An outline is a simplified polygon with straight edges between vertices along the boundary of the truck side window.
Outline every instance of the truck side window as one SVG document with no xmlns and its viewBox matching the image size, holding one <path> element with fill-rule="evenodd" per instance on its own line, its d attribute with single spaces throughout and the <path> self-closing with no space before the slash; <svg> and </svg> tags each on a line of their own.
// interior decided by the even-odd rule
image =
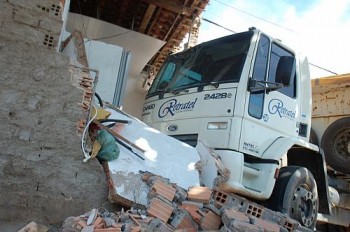
<svg viewBox="0 0 350 232">
<path fill-rule="evenodd" d="M 281 56 L 294 56 L 292 53 L 279 46 L 278 45 L 273 43 L 272 45 L 269 72 L 269 80 L 267 81 L 274 82 L 278 63 Z M 294 76 L 291 80 L 289 86 L 286 86 L 278 90 L 279 92 L 292 98 L 296 97 L 295 85 L 296 77 Z"/>
<path fill-rule="evenodd" d="M 253 77 L 251 78 L 258 80 L 266 80 L 267 69 L 268 61 L 269 56 L 268 58 L 270 44 L 270 40 L 265 36 L 261 35 L 257 50 L 257 53 L 254 65 L 253 73 Z M 250 93 L 248 112 L 250 116 L 260 119 L 262 117 L 264 101 L 264 97 L 265 93 Z"/>
</svg>

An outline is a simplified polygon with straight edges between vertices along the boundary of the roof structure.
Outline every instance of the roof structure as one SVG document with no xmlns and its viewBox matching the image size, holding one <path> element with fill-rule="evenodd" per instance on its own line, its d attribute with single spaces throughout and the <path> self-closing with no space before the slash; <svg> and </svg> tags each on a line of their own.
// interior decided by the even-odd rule
<svg viewBox="0 0 350 232">
<path fill-rule="evenodd" d="M 191 29 L 196 19 L 203 11 L 209 2 L 209 0 L 122 0 L 72 0 L 70 8 L 71 12 L 80 14 L 95 18 L 129 29 L 148 35 L 167 42 L 149 62 L 148 65 L 153 68 L 153 73 L 157 72 L 167 56 L 180 45 L 185 36 Z"/>
</svg>

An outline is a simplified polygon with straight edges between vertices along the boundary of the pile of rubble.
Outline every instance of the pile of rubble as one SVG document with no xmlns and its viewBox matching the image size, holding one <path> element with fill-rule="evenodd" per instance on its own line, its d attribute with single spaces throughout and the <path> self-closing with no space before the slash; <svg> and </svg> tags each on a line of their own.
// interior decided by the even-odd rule
<svg viewBox="0 0 350 232">
<path fill-rule="evenodd" d="M 84 215 L 77 217 L 71 217 L 66 220 L 63 225 L 62 232 L 103 232 L 136 231 L 161 231 L 165 232 L 182 231 L 190 232 L 195 231 L 272 231 L 280 232 L 295 231 L 312 231 L 300 226 L 298 222 L 280 213 L 272 211 L 257 204 L 236 195 L 226 193 L 219 189 L 212 190 L 206 187 L 191 187 L 187 191 L 176 185 L 171 183 L 167 179 L 148 173 L 144 173 L 143 179 L 151 189 L 148 194 L 149 203 L 146 209 L 132 208 L 126 212 L 123 210 L 115 214 L 109 212 L 104 209 L 94 209 L 90 212 Z"/>
</svg>

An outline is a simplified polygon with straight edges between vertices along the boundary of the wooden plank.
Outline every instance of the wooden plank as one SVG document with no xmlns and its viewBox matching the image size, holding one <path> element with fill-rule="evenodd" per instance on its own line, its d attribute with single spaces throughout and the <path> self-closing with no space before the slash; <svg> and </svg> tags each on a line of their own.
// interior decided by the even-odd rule
<svg viewBox="0 0 350 232">
<path fill-rule="evenodd" d="M 124 137 L 117 133 L 111 129 L 103 125 L 103 124 L 96 120 L 94 120 L 93 123 L 94 123 L 100 127 L 100 128 L 105 130 L 115 137 L 119 139 L 125 143 L 138 150 L 142 152 L 143 153 L 146 151 L 144 150 L 135 144 Z"/>
<path fill-rule="evenodd" d="M 345 86 L 349 86 L 350 84 L 350 74 L 342 74 L 344 75 L 339 75 L 327 77 L 312 79 L 311 82 L 313 88 L 320 87 L 327 87 L 332 86 L 339 87 L 344 85 Z"/>
<path fill-rule="evenodd" d="M 144 33 L 149 23 L 156 8 L 156 6 L 152 4 L 149 4 L 148 8 L 147 8 L 146 12 L 143 17 L 142 22 L 140 26 L 138 31 L 141 33 Z"/>
<path fill-rule="evenodd" d="M 146 2 L 150 4 L 153 4 L 157 6 L 174 12 L 177 13 L 189 16 L 191 15 L 191 8 L 185 6 L 177 3 L 178 2 L 173 1 L 155 0 L 144 0 L 142 1 Z"/>
</svg>

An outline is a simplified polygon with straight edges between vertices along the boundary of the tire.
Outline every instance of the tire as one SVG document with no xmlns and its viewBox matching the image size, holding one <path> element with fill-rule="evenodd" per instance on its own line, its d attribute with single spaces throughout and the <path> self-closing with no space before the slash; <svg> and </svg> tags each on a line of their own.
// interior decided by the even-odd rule
<svg viewBox="0 0 350 232">
<path fill-rule="evenodd" d="M 268 203 L 269 208 L 286 214 L 292 218 L 300 222 L 301 225 L 313 230 L 316 224 L 319 205 L 316 181 L 315 180 L 312 174 L 307 168 L 296 166 L 288 166 L 280 169 L 279 177 L 276 181 L 273 192 Z"/>
<path fill-rule="evenodd" d="M 324 151 L 327 164 L 337 171 L 345 173 L 350 173 L 350 118 L 343 118 L 334 122 L 327 128 L 322 137 L 321 146 Z"/>
<path fill-rule="evenodd" d="M 318 146 L 319 145 L 318 138 L 314 130 L 312 129 L 314 128 L 311 128 L 310 133 L 309 142 L 313 144 Z"/>
</svg>

